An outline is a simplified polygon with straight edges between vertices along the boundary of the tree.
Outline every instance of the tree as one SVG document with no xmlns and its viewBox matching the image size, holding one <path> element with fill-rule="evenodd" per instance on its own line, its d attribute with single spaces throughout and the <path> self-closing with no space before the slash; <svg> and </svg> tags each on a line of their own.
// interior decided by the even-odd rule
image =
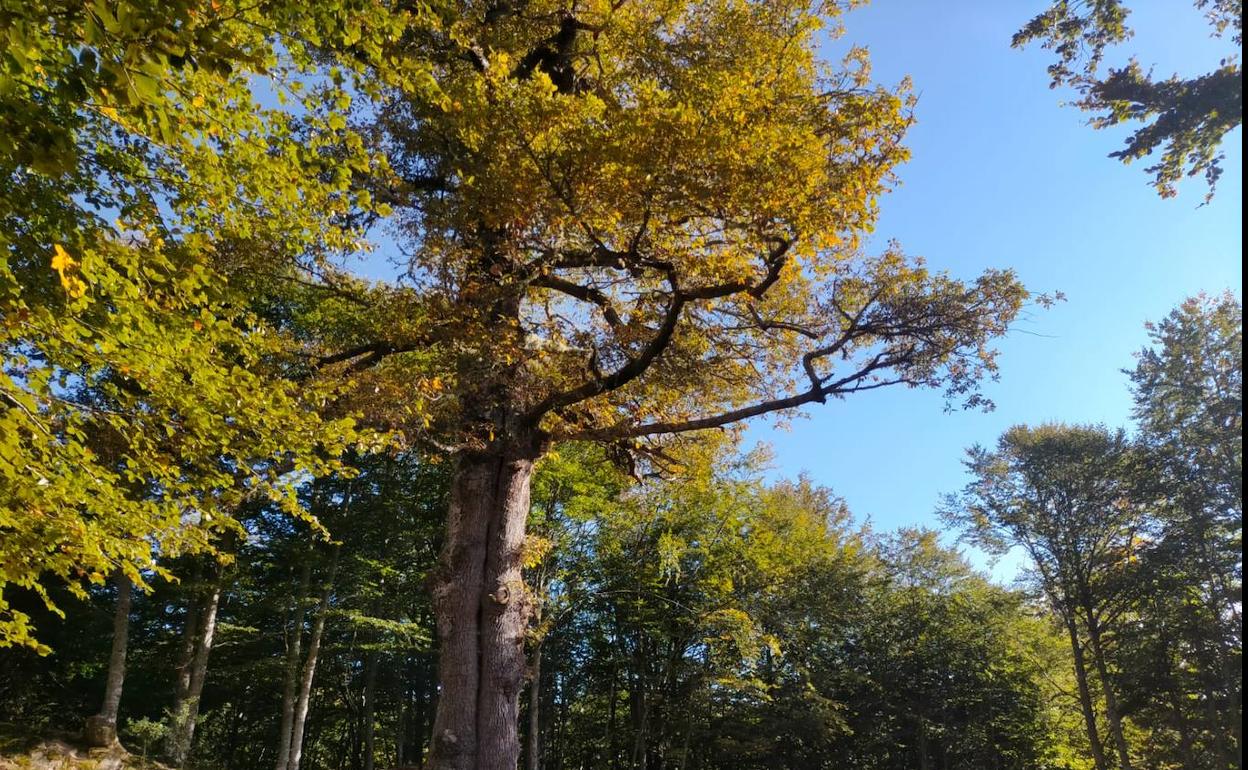
<svg viewBox="0 0 1248 770">
<path fill-rule="evenodd" d="M 765 454 L 737 455 L 730 441 L 684 453 L 670 477 L 624 484 L 597 446 L 565 445 L 541 461 L 534 483 L 535 529 L 554 544 L 536 572 L 550 576 L 529 649 L 542 651 L 539 726 L 542 768 L 742 768 L 953 769 L 1058 767 L 1076 755 L 1048 705 L 1065 700 L 1045 681 L 1069 661 L 1049 625 L 1022 593 L 991 585 L 927 532 L 875 534 L 855 524 L 842 500 L 806 479 L 764 483 Z"/>
<path fill-rule="evenodd" d="M 313 381 L 297 384 L 287 377 L 293 352 L 291 341 L 263 322 L 243 288 L 247 265 L 277 260 L 309 264 L 358 242 L 358 232 L 343 217 L 355 206 L 344 176 L 323 174 L 327 157 L 349 166 L 369 163 L 358 136 L 347 136 L 323 108 L 345 97 L 332 82 L 296 94 L 301 79 L 319 70 L 309 40 L 330 48 L 344 40 L 337 5 L 319 4 L 314 14 L 298 3 L 169 2 L 65 3 L 7 3 L 0 12 L 0 32 L 7 41 L 0 71 L 0 484 L 0 645 L 23 644 L 47 651 L 34 637 L 28 615 L 10 607 L 13 586 L 51 599 L 47 587 L 57 581 L 99 583 L 119 568 L 140 589 L 158 567 L 157 555 L 211 549 L 216 535 L 237 527 L 231 514 L 243 500 L 256 496 L 291 501 L 290 474 L 329 472 L 337 455 L 355 438 L 351 419 L 321 412 L 333 390 Z M 255 105 L 256 77 L 300 102 L 302 114 Z M 380 17 L 361 8 L 351 16 L 352 40 L 367 49 Z"/>
<path fill-rule="evenodd" d="M 1144 123 L 1127 138 L 1124 148 L 1109 155 L 1127 164 L 1161 150 L 1160 159 L 1145 170 L 1154 176 L 1152 184 L 1163 198 L 1176 195 L 1178 182 L 1186 176 L 1204 175 L 1210 189 L 1205 200 L 1210 200 L 1222 171 L 1220 147 L 1224 136 L 1242 123 L 1242 73 L 1237 59 L 1242 48 L 1242 2 L 1238 0 L 1194 0 L 1196 10 L 1204 13 L 1218 38 L 1229 34 L 1234 48 L 1213 71 L 1186 79 L 1176 75 L 1157 81 L 1133 57 L 1127 65 L 1100 73 L 1107 48 L 1126 41 L 1132 33 L 1127 23 L 1130 10 L 1122 0 L 1058 0 L 1023 27 L 1012 39 L 1016 48 L 1040 40 L 1042 47 L 1056 51 L 1058 60 L 1048 68 L 1052 79 L 1051 87 L 1073 86 L 1082 96 L 1074 105 L 1086 111 L 1100 113 L 1089 121 L 1098 130 L 1127 123 Z"/>
<path fill-rule="evenodd" d="M 850 617 L 849 628 L 825 632 L 840 638 L 837 647 L 814 646 L 810 680 L 844 705 L 845 728 L 823 760 L 823 767 L 837 767 L 842 756 L 851 767 L 905 770 L 911 768 L 1060 767 L 1063 754 L 1070 757 L 1069 740 L 1046 706 L 1061 692 L 1044 678 L 1055 673 L 1061 682 L 1060 666 L 1069 662 L 1059 652 L 1060 639 L 1023 593 L 996 586 L 977 573 L 955 552 L 940 546 L 934 531 L 906 530 L 877 536 L 874 548 L 879 560 L 862 593 L 863 609 Z"/>
<path fill-rule="evenodd" d="M 1142 518 L 1133 496 L 1134 456 L 1122 430 L 1052 424 L 1033 428 L 1018 425 L 1002 435 L 994 452 L 978 446 L 968 450 L 967 466 L 973 479 L 961 495 L 950 497 L 944 512 L 947 521 L 964 529 L 969 540 L 997 553 L 1020 546 L 1029 558 L 1047 600 L 1068 631 L 1089 744 L 1098 770 L 1111 767 L 1098 730 L 1098 710 L 1093 689 L 1098 682 L 1111 740 L 1120 770 L 1131 770 L 1132 761 L 1117 690 L 1117 678 L 1111 670 L 1113 636 L 1129 597 L 1120 576 L 1123 566 L 1135 558 Z"/>
<path fill-rule="evenodd" d="M 133 590 L 129 578 L 123 571 L 119 571 L 114 579 L 117 595 L 105 693 L 99 713 L 89 718 L 84 731 L 86 742 L 90 745 L 100 747 L 112 746 L 117 740 L 117 722 L 125 675 L 130 616 Z"/>
<path fill-rule="evenodd" d="M 1199 296 L 1189 299 L 1160 322 L 1149 326 L 1152 345 L 1141 351 L 1131 377 L 1140 442 L 1151 470 L 1139 496 L 1149 504 L 1151 544 L 1142 554 L 1137 577 L 1149 586 L 1131 646 L 1136 652 L 1131 680 L 1133 701 L 1158 734 L 1157 750 L 1182 757 L 1193 766 L 1225 768 L 1240 766 L 1242 747 L 1242 304 L 1228 293 L 1218 297 Z"/>
<path fill-rule="evenodd" d="M 394 173 L 359 181 L 390 206 L 411 247 L 410 286 L 390 290 L 385 305 L 402 314 L 362 323 L 320 362 L 355 375 L 367 402 L 389 392 L 428 412 L 407 424 L 414 438 L 455 451 L 457 459 L 442 566 L 434 583 L 442 671 L 433 765 L 440 768 L 512 767 L 518 760 L 517 720 L 528 604 L 519 588 L 533 465 L 550 447 L 569 440 L 599 441 L 644 459 L 670 437 L 891 385 L 946 388 L 954 399 L 982 406 L 974 385 L 995 369 L 991 346 L 1028 298 L 1011 273 L 993 270 L 969 282 L 934 273 L 894 249 L 870 259 L 859 251 L 893 167 L 907 156 L 900 139 L 910 120 L 908 91 L 872 86 L 863 50 L 836 67 L 816 60 L 816 29 L 835 20 L 842 6 L 717 0 L 710 2 L 451 4 L 437 25 L 411 31 L 393 46 L 394 55 L 429 64 L 437 89 L 385 92 L 373 125 Z"/>
<path fill-rule="evenodd" d="M 1168 504 L 1167 513 L 1175 533 L 1194 539 L 1192 546 L 1218 614 L 1238 624 L 1242 562 L 1242 304 L 1228 293 L 1218 297 L 1199 296 L 1188 300 L 1159 323 L 1148 326 L 1153 346 L 1142 350 L 1131 376 L 1136 418 L 1143 441 L 1152 454 Z"/>
</svg>

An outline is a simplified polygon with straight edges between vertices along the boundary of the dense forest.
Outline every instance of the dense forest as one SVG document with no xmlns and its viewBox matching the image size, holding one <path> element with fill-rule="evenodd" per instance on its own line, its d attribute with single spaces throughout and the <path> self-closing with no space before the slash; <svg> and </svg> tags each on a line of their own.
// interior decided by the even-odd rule
<svg viewBox="0 0 1248 770">
<path fill-rule="evenodd" d="M 981 386 L 1000 375 L 997 345 L 1023 319 L 1063 300 L 1031 291 L 1005 266 L 966 278 L 934 269 L 896 244 L 869 253 L 881 197 L 895 185 L 916 103 L 910 84 L 876 84 L 865 49 L 827 62 L 819 46 L 840 33 L 845 4 L 781 0 L 326 0 L 0 1 L 0 597 L 0 768 L 37 767 L 54 744 L 90 763 L 219 769 L 640 770 L 1231 770 L 1242 767 L 1242 299 L 1230 292 L 1195 295 L 1152 324 L 1127 376 L 1131 424 L 1020 424 L 965 451 L 966 482 L 930 511 L 931 527 L 881 528 L 811 476 L 784 478 L 743 426 L 884 388 L 937 390 L 951 408 L 993 408 Z M 1194 3 L 1232 53 L 1216 71 L 1187 80 L 1101 66 L 1105 50 L 1129 39 L 1128 10 L 1119 0 L 1057 3 L 1021 26 L 1013 42 L 1051 50 L 1053 86 L 1074 89 L 1096 128 L 1136 125 L 1118 159 L 1150 158 L 1150 183 L 1167 198 L 1186 177 L 1204 177 L 1209 201 L 1222 174 L 1221 140 L 1241 122 L 1241 4 L 1219 0 Z M 351 268 L 385 241 L 402 253 L 401 275 L 372 281 Z M 991 579 L 977 555 L 1021 564 L 1012 584 Z M 906 483 L 894 468 L 879 483 Z"/>
</svg>

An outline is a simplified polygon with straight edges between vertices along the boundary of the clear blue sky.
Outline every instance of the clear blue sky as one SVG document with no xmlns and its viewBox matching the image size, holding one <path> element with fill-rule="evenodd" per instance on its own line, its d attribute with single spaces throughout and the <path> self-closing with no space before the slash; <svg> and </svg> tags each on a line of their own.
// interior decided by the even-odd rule
<svg viewBox="0 0 1248 770">
<path fill-rule="evenodd" d="M 852 43 L 869 47 L 877 80 L 890 83 L 910 74 L 921 99 L 909 141 L 914 159 L 899 171 L 903 186 L 883 200 L 876 245 L 895 237 L 909 253 L 925 256 L 931 267 L 970 277 L 987 266 L 1014 267 L 1028 287 L 1039 292 L 1063 291 L 1068 301 L 1048 311 L 1036 310 L 1000 347 L 1001 380 L 985 389 L 998 406 L 994 413 L 944 412 L 940 395 L 905 389 L 862 394 L 811 411 L 785 431 L 755 424 L 749 436 L 773 445 L 777 474 L 790 476 L 804 470 L 845 497 L 853 510 L 883 530 L 905 525 L 940 526 L 933 512 L 940 495 L 963 487 L 962 450 L 973 443 L 990 443 L 1011 424 L 1047 421 L 1129 423 L 1130 401 L 1122 371 L 1146 340 L 1143 322 L 1161 317 L 1188 295 L 1241 288 L 1241 130 L 1229 136 L 1225 174 L 1214 202 L 1202 208 L 1203 180 L 1188 181 L 1177 199 L 1160 200 L 1148 185 L 1142 163 L 1126 167 L 1104 156 L 1118 148 L 1125 133 L 1097 132 L 1084 125 L 1085 115 L 1060 103 L 1070 95 L 1047 88 L 1048 51 L 1010 49 L 1010 36 L 1045 2 L 882 0 L 846 16 L 846 36 L 828 49 L 830 54 Z M 1190 74 L 1214 68 L 1225 50 L 1188 1 L 1134 0 L 1136 37 L 1126 45 L 1159 75 Z M 995 570 L 1001 578 L 1013 573 L 1010 562 Z"/>
</svg>

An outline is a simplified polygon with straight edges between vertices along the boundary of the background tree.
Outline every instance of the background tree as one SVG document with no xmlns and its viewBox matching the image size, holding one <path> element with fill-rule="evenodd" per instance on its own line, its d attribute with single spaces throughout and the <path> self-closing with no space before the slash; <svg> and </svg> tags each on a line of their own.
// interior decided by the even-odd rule
<svg viewBox="0 0 1248 770">
<path fill-rule="evenodd" d="M 273 362 L 290 358 L 291 342 L 260 321 L 249 298 L 224 276 L 246 276 L 242 266 L 275 260 L 308 264 L 358 244 L 358 233 L 342 216 L 355 205 L 342 175 L 325 174 L 325 158 L 367 167 L 368 156 L 323 108 L 345 96 L 332 81 L 294 93 L 318 66 L 306 41 L 343 42 L 335 8 L 188 1 L 168 3 L 7 3 L 0 11 L 0 32 L 8 42 L 0 64 L 0 459 L 0 590 L 0 644 L 36 645 L 28 617 L 8 605 L 13 586 L 49 597 L 50 581 L 99 582 L 118 568 L 143 589 L 159 554 L 209 549 L 215 532 L 236 528 L 230 513 L 249 495 L 292 501 L 289 473 L 324 473 L 353 437 L 350 419 L 324 419 L 318 410 L 333 393 L 312 382 L 296 387 Z M 261 83 L 300 101 L 301 111 L 260 107 L 253 91 Z M 352 15 L 352 38 L 375 31 L 376 15 Z"/>
<path fill-rule="evenodd" d="M 1238 59 L 1242 50 L 1242 2 L 1238 0 L 1195 0 L 1195 10 L 1204 14 L 1217 37 L 1229 37 L 1228 51 L 1215 70 L 1185 79 L 1177 74 L 1159 81 L 1133 57 L 1125 66 L 1100 71 L 1108 48 L 1126 41 L 1133 34 L 1127 22 L 1131 9 L 1121 0 L 1059 0 L 1035 17 L 1012 38 L 1017 48 L 1039 40 L 1043 47 L 1057 52 L 1057 61 L 1048 68 L 1054 88 L 1072 85 L 1082 96 L 1074 105 L 1086 111 L 1098 113 L 1089 123 L 1097 129 L 1129 123 L 1143 123 L 1112 156 L 1127 163 L 1161 152 L 1156 162 L 1145 170 L 1154 176 L 1152 184 L 1163 198 L 1176 195 L 1178 182 L 1185 176 L 1203 175 L 1209 187 L 1208 201 L 1221 174 L 1221 144 L 1224 136 L 1242 123 L 1242 75 Z"/>
<path fill-rule="evenodd" d="M 534 487 L 541 532 L 557 532 L 563 579 L 552 583 L 545 605 L 561 607 L 543 634 L 539 767 L 694 768 L 946 767 L 1047 767 L 1074 754 L 1068 736 L 1044 708 L 1056 691 L 1045 682 L 1039 661 L 1067 665 L 1060 643 L 1019 594 L 991 586 L 927 533 L 880 537 L 855 526 L 843 502 L 805 480 L 767 484 L 759 477 L 763 456 L 727 457 L 723 446 L 682 456 L 679 477 L 622 487 L 594 447 L 563 447 L 540 465 Z"/>
<path fill-rule="evenodd" d="M 1149 329 L 1153 344 L 1141 351 L 1131 376 L 1140 443 L 1149 463 L 1148 483 L 1138 493 L 1150 506 L 1150 542 L 1141 555 L 1137 577 L 1145 586 L 1131 643 L 1123 647 L 1136 653 L 1129 667 L 1138 678 L 1129 679 L 1132 701 L 1155 733 L 1155 753 L 1193 767 L 1238 767 L 1242 750 L 1242 305 L 1230 295 L 1193 297 Z"/>
<path fill-rule="evenodd" d="M 1029 558 L 1047 601 L 1068 632 L 1089 743 L 1097 768 L 1110 768 L 1109 752 L 1116 754 L 1116 766 L 1129 770 L 1134 757 L 1120 703 L 1118 673 L 1112 669 L 1117 630 L 1131 599 L 1130 586 L 1120 579 L 1123 566 L 1135 558 L 1142 517 L 1133 497 L 1134 457 L 1123 430 L 1051 424 L 1033 428 L 1018 425 L 1002 435 L 994 452 L 978 446 L 968 450 L 967 466 L 973 480 L 962 494 L 948 499 L 945 520 L 964 529 L 969 540 L 999 554 L 1020 546 Z M 1097 722 L 1103 705 L 1109 739 L 1103 739 Z"/>
</svg>

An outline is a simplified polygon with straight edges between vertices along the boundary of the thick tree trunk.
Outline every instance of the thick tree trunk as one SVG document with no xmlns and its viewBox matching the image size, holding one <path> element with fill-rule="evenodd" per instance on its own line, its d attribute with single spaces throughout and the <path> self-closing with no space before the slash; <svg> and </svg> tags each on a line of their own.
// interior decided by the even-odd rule
<svg viewBox="0 0 1248 770">
<path fill-rule="evenodd" d="M 275 770 L 285 770 L 290 757 L 290 745 L 301 653 L 304 619 L 311 574 L 311 560 L 307 559 L 303 565 L 294 606 L 291 611 L 292 620 L 290 633 L 288 637 L 284 676 L 282 709 L 279 733 L 279 744 Z"/>
<path fill-rule="evenodd" d="M 303 740 L 310 703 L 310 697 L 329 604 L 338 561 L 338 547 L 334 546 L 328 574 L 310 635 L 307 655 L 303 668 L 298 697 L 293 714 L 287 770 L 298 770 L 301 761 Z"/>
<path fill-rule="evenodd" d="M 124 683 L 128 640 L 128 629 L 133 590 L 130 578 L 123 570 L 117 570 L 114 578 L 117 594 L 113 625 L 113 633 L 104 698 L 100 712 L 87 720 L 84 737 L 87 744 L 96 747 L 110 746 L 117 742 L 117 718 Z"/>
<path fill-rule="evenodd" d="M 1092 700 L 1083 648 L 1073 614 L 1065 611 L 1065 622 L 1067 626 L 1074 661 L 1077 685 L 1081 709 L 1084 716 L 1086 731 L 1096 770 L 1108 770 L 1108 764 L 1096 722 L 1096 713 Z"/>
<path fill-rule="evenodd" d="M 452 487 L 445 541 L 433 590 L 440 649 L 439 668 L 440 687 L 429 766 L 434 770 L 515 770 L 521 757 L 518 727 L 519 697 L 525 674 L 524 636 L 527 625 L 528 603 L 520 572 L 533 464 L 539 453 L 536 437 L 492 453 L 461 456 Z"/>
<path fill-rule="evenodd" d="M 206 602 L 203 607 L 191 670 L 189 685 L 184 703 L 175 721 L 172 760 L 175 766 L 182 767 L 191 748 L 199 710 L 200 701 L 206 677 L 214 636 L 224 577 L 223 568 L 219 565 Z"/>
</svg>

